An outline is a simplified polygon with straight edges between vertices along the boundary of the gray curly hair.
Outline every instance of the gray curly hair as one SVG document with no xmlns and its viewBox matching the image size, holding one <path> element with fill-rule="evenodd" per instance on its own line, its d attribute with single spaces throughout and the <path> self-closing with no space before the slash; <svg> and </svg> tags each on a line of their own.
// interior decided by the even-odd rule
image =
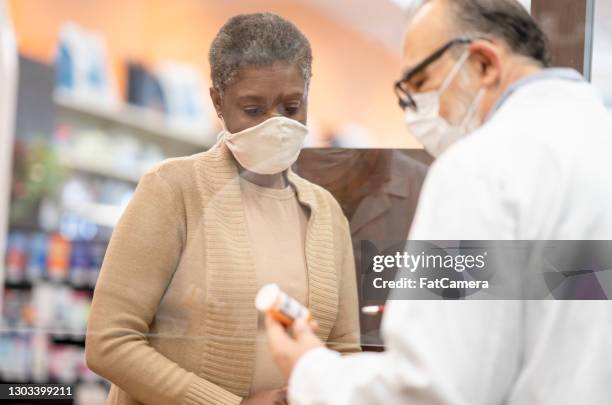
<svg viewBox="0 0 612 405">
<path fill-rule="evenodd" d="M 232 83 L 241 68 L 249 66 L 268 66 L 276 62 L 297 63 L 303 75 L 307 88 L 312 74 L 312 53 L 310 44 L 306 37 L 290 22 L 277 15 L 270 13 L 238 14 L 228 20 L 219 31 L 213 41 L 209 53 L 209 60 L 213 87 L 221 94 Z"/>
</svg>

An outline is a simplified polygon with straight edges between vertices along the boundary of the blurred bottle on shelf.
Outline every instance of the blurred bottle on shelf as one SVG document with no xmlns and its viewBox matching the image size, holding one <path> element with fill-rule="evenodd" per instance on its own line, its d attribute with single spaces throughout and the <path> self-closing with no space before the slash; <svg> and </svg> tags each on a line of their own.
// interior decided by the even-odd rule
<svg viewBox="0 0 612 405">
<path fill-rule="evenodd" d="M 49 238 L 44 232 L 36 232 L 30 237 L 29 250 L 29 254 L 27 272 L 27 278 L 32 281 L 36 281 L 45 277 L 46 273 Z"/>
<path fill-rule="evenodd" d="M 89 273 L 89 285 L 95 285 L 100 270 L 102 265 L 107 246 L 107 243 L 101 242 L 94 242 L 89 245 L 90 253 L 90 265 L 91 265 Z"/>
<path fill-rule="evenodd" d="M 127 99 L 130 104 L 164 113 L 169 126 L 192 133 L 204 144 L 213 144 L 215 140 L 213 134 L 215 127 L 213 108 L 207 92 L 208 86 L 200 71 L 197 67 L 172 61 L 164 61 L 149 69 L 140 63 L 128 62 L 128 76 Z M 210 139 L 201 139 L 206 137 Z"/>
<path fill-rule="evenodd" d="M 127 100 L 130 104 L 165 114 L 167 110 L 165 96 L 160 83 L 154 74 L 150 73 L 144 65 L 138 62 L 130 61 L 127 64 L 128 75 L 127 96 Z"/>
<path fill-rule="evenodd" d="M 212 119 L 213 115 L 213 107 L 208 94 L 208 86 L 205 81 L 200 70 L 194 66 L 170 61 L 163 61 L 156 66 L 154 72 L 160 83 L 166 100 L 166 111 L 170 125 L 177 127 L 194 130 L 202 134 L 212 134 L 214 129 Z"/>
<path fill-rule="evenodd" d="M 99 128 L 76 128 L 66 122 L 61 122 L 57 125 L 53 143 L 63 165 L 74 170 L 84 172 L 101 177 L 107 177 L 119 182 L 136 183 L 143 173 L 166 158 L 163 149 L 155 143 L 138 139 L 133 133 L 126 129 L 103 130 Z"/>
<path fill-rule="evenodd" d="M 50 234 L 40 231 L 11 231 L 6 253 L 6 263 L 7 273 L 6 282 L 9 287 L 15 286 L 25 288 L 29 285 L 48 280 L 67 284 L 76 288 L 90 289 L 95 285 L 108 243 L 106 239 L 97 238 L 91 231 L 83 231 L 83 227 L 87 227 L 88 222 L 75 216 L 74 231 Z"/>
<path fill-rule="evenodd" d="M 31 374 L 32 358 L 33 352 L 31 349 L 31 337 L 29 334 L 20 332 L 13 332 L 0 334 L 0 363 L 0 375 L 4 381 L 12 381 L 19 382 L 28 381 Z"/>
<path fill-rule="evenodd" d="M 50 377 L 63 384 L 69 384 L 77 380 L 77 373 L 78 371 L 76 365 L 78 360 L 77 357 L 79 354 L 75 348 L 64 345 L 53 346 L 49 356 L 49 365 Z"/>
<path fill-rule="evenodd" d="M 31 303 L 31 292 L 27 290 L 13 289 L 5 291 L 3 298 L 3 325 L 8 328 L 19 329 L 30 326 L 34 323 L 34 312 Z"/>
<path fill-rule="evenodd" d="M 74 241 L 72 244 L 70 263 L 69 280 L 72 285 L 79 286 L 83 286 L 88 285 L 89 279 L 90 259 L 88 243 L 84 241 Z"/>
<path fill-rule="evenodd" d="M 53 234 L 49 240 L 49 249 L 47 261 L 47 269 L 49 278 L 53 280 L 65 280 L 67 277 L 70 264 L 71 246 L 70 242 L 65 239 L 59 234 Z"/>
<path fill-rule="evenodd" d="M 30 340 L 32 353 L 31 358 L 31 363 L 28 370 L 29 380 L 38 383 L 45 383 L 49 381 L 49 363 L 48 354 L 51 349 L 51 345 L 49 337 L 47 334 L 39 331 L 35 331 L 30 336 Z"/>
<path fill-rule="evenodd" d="M 108 59 L 105 41 L 101 34 L 84 29 L 74 22 L 67 22 L 61 27 L 59 35 L 59 42 L 56 54 L 56 82 L 58 87 L 68 90 L 79 96 L 93 101 L 97 103 L 103 103 L 109 105 L 116 105 L 118 100 L 115 88 L 115 80 L 108 66 Z"/>
<path fill-rule="evenodd" d="M 6 259 L 6 273 L 5 277 L 8 282 L 17 283 L 23 281 L 27 254 L 27 236 L 22 232 L 14 231 L 9 234 L 7 246 Z"/>
</svg>

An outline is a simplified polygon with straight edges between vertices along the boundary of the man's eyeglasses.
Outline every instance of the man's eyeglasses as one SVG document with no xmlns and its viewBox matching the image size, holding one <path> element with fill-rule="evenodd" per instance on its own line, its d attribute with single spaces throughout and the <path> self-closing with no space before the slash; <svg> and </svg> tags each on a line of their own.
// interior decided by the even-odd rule
<svg viewBox="0 0 612 405">
<path fill-rule="evenodd" d="M 446 52 L 454 46 L 460 44 L 468 44 L 474 41 L 474 39 L 465 37 L 460 37 L 450 41 L 430 55 L 416 66 L 405 73 L 402 78 L 395 83 L 394 88 L 396 94 L 398 98 L 400 107 L 404 110 L 407 108 L 417 111 L 417 106 L 409 90 L 403 86 L 415 76 L 431 64 L 442 57 Z"/>
</svg>

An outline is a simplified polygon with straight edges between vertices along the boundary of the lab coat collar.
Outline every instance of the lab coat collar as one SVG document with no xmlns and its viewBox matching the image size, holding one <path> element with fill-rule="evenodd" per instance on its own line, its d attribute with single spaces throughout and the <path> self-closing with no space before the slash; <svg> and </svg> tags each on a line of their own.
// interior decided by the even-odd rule
<svg viewBox="0 0 612 405">
<path fill-rule="evenodd" d="M 495 104 L 487 116 L 485 122 L 489 120 L 513 94 L 520 88 L 537 81 L 552 79 L 558 79 L 572 81 L 584 81 L 583 76 L 576 70 L 568 68 L 546 68 L 534 73 L 526 76 L 516 81 L 510 85 Z"/>
</svg>

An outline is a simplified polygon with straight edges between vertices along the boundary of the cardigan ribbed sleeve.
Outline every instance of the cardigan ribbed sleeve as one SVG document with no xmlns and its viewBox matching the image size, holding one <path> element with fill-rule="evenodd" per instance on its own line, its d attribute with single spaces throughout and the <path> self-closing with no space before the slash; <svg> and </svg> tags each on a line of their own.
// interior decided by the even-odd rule
<svg viewBox="0 0 612 405">
<path fill-rule="evenodd" d="M 95 372 L 114 383 L 137 401 L 147 404 L 228 405 L 239 404 L 242 398 L 184 369 L 154 349 L 147 339 L 149 328 L 180 259 L 186 233 L 185 224 L 185 210 L 181 200 L 156 170 L 145 175 L 139 184 L 133 198 L 113 233 L 96 287 L 89 318 L 86 342 L 86 358 L 88 366 Z"/>
<path fill-rule="evenodd" d="M 359 306 L 358 302 L 356 281 L 357 277 L 356 273 L 352 243 L 348 222 L 341 212 L 337 215 L 341 220 L 341 229 L 336 234 L 341 253 L 339 266 L 339 294 L 338 313 L 336 321 L 330 333 L 327 343 L 327 347 L 344 354 L 357 352 L 361 351 L 360 340 L 360 330 L 358 310 Z"/>
</svg>

